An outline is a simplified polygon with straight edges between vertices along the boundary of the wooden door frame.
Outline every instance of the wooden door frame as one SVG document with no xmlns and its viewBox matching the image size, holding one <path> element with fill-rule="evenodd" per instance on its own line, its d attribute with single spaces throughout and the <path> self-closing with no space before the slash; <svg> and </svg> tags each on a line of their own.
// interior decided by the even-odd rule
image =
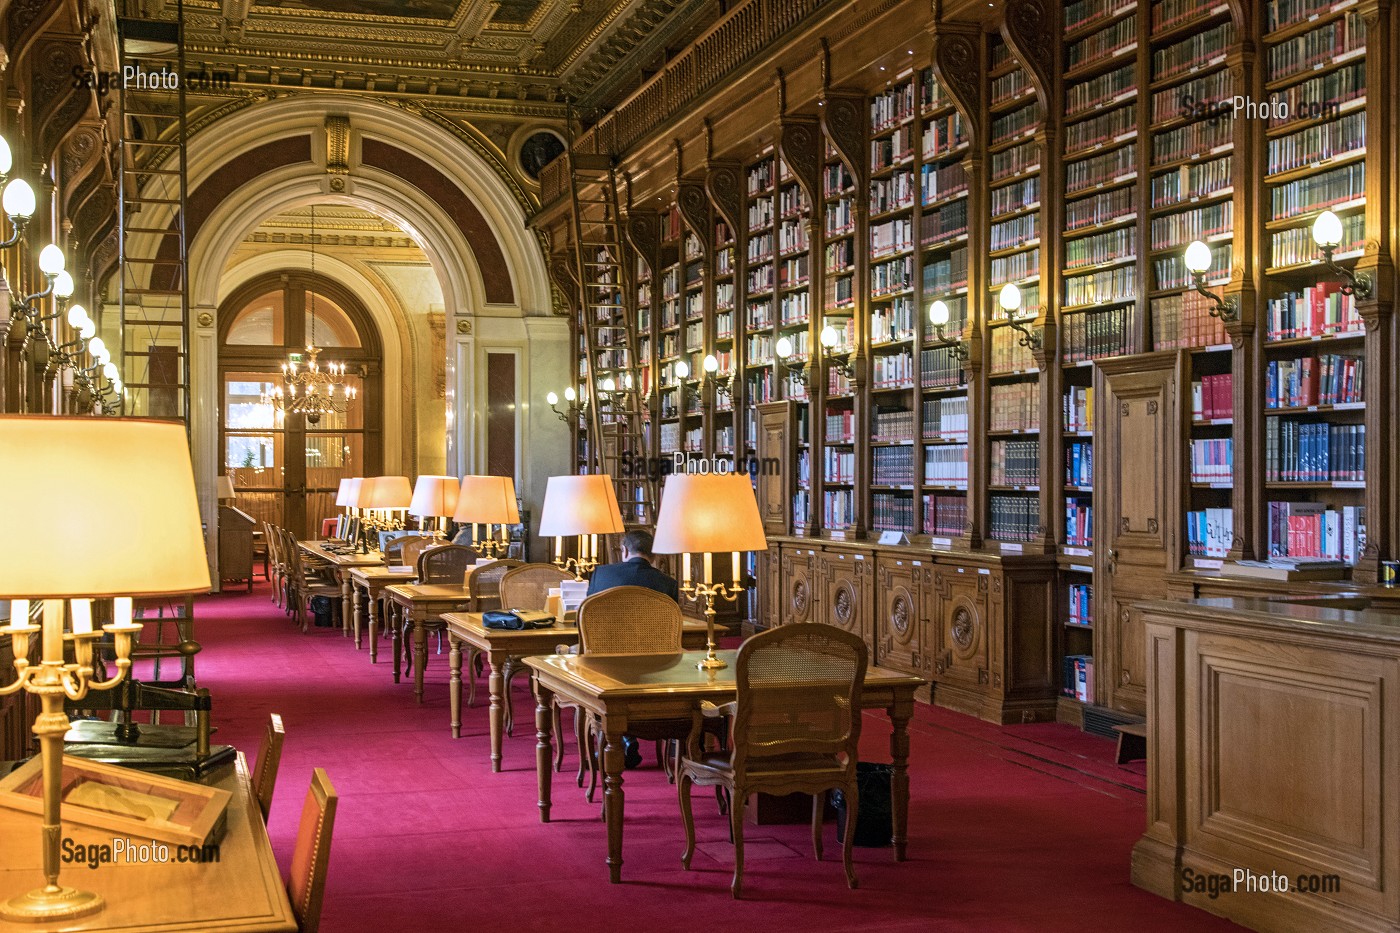
<svg viewBox="0 0 1400 933">
<path fill-rule="evenodd" d="M 278 374 L 287 354 L 305 346 L 302 322 L 305 291 L 312 290 L 334 301 L 349 318 L 361 342 L 360 348 L 335 348 L 334 359 L 362 378 L 362 391 L 356 403 L 363 406 L 364 422 L 362 455 L 365 475 L 377 475 L 383 471 L 383 342 L 373 317 L 354 293 L 335 280 L 302 270 L 286 270 L 262 275 L 240 286 L 220 303 L 217 314 L 218 382 L 217 410 L 219 471 L 223 472 L 227 441 L 225 415 L 227 375 L 231 372 Z M 282 345 L 227 345 L 227 336 L 238 314 L 254 299 L 273 290 L 300 297 L 284 304 L 283 315 L 296 326 L 285 327 Z M 284 526 L 308 535 L 320 530 L 305 528 L 305 459 L 289 455 L 295 446 L 284 443 Z M 306 437 L 306 425 L 302 422 L 284 426 L 284 438 Z"/>
</svg>

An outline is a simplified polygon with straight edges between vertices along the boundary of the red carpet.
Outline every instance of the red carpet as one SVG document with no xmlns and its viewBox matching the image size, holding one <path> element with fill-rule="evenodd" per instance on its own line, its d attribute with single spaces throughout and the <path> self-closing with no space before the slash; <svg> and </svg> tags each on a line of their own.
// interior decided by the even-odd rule
<svg viewBox="0 0 1400 933">
<path fill-rule="evenodd" d="M 910 860 L 896 865 L 884 849 L 856 849 L 859 890 L 846 889 L 831 825 L 823 863 L 813 861 L 806 826 L 748 827 L 744 902 L 729 897 L 732 856 L 724 823 L 704 791 L 696 791 L 698 849 L 692 872 L 680 869 L 683 834 L 674 791 L 651 761 L 626 777 L 625 884 L 607 884 L 605 826 L 572 783 L 573 753 L 555 782 L 553 823 L 541 824 L 537 818 L 533 734 L 506 738 L 504 772 L 490 774 L 483 681 L 476 708 L 464 710 L 463 738 L 453 741 L 449 729 L 446 653 L 430 656 L 425 705 L 414 705 L 411 683 L 393 684 L 387 649 L 376 667 L 335 629 L 299 634 L 260 589 L 202 600 L 198 612 L 198 681 L 213 690 L 218 741 L 234 744 L 253 758 L 269 712 L 284 716 L 287 737 L 270 828 L 281 864 L 288 864 L 296 820 L 314 766 L 325 767 L 341 796 L 322 929 L 326 933 L 461 930 L 663 931 L 702 928 L 783 931 L 1078 931 L 1132 926 L 1134 931 L 1239 929 L 1205 913 L 1140 892 L 1128 883 L 1129 852 L 1143 828 L 1143 768 L 1112 764 L 1113 743 L 1056 723 L 1002 728 L 922 705 L 912 726 Z M 863 745 L 870 761 L 888 760 L 888 721 L 872 713 L 866 720 Z M 519 678 L 516 709 L 531 707 Z"/>
</svg>

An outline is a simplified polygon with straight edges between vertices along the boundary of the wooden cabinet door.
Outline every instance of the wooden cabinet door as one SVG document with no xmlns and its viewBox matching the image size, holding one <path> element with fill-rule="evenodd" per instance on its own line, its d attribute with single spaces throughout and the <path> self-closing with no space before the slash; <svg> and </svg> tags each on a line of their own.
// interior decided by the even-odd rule
<svg viewBox="0 0 1400 933">
<path fill-rule="evenodd" d="M 920 675 L 931 667 L 928 657 L 925 602 L 921 597 L 927 580 L 931 582 L 931 567 L 924 561 L 879 556 L 875 565 L 876 597 L 873 663 Z"/>
<path fill-rule="evenodd" d="M 773 624 L 785 624 L 795 622 L 813 621 L 813 604 L 817 598 L 816 565 L 816 550 L 808 547 L 791 547 L 785 544 L 781 550 L 781 570 L 777 586 L 778 596 Z"/>
<path fill-rule="evenodd" d="M 1180 411 L 1183 357 L 1175 353 L 1159 353 L 1100 363 L 1095 370 L 1094 437 L 1096 511 L 1094 532 L 1095 662 L 1097 702 L 1124 712 L 1145 716 L 1147 667 L 1142 626 L 1130 609 L 1137 600 L 1167 598 L 1166 575 L 1172 568 L 1180 521 L 1183 419 Z"/>
<path fill-rule="evenodd" d="M 815 609 L 815 621 L 836 626 L 861 637 L 873 651 L 872 599 L 873 567 L 874 561 L 868 553 L 823 550 L 817 553 L 818 600 Z"/>
<path fill-rule="evenodd" d="M 780 576 L 778 572 L 781 562 L 780 550 L 775 546 L 768 550 L 757 552 L 756 569 L 758 588 L 758 600 L 756 617 L 754 621 L 756 628 L 766 629 L 779 624 L 780 586 Z"/>
<path fill-rule="evenodd" d="M 756 480 L 756 492 L 760 517 L 767 535 L 786 535 L 791 533 L 793 497 L 795 493 L 796 469 L 795 407 L 792 401 L 777 401 L 758 405 L 756 450 L 760 468 Z"/>
<path fill-rule="evenodd" d="M 937 565 L 933 570 L 930 590 L 924 596 L 931 604 L 931 622 L 934 657 L 933 674 L 938 684 L 979 689 L 990 683 L 991 672 L 994 668 L 994 651 L 997 641 L 989 611 L 989 574 L 978 572 L 977 568 Z"/>
</svg>

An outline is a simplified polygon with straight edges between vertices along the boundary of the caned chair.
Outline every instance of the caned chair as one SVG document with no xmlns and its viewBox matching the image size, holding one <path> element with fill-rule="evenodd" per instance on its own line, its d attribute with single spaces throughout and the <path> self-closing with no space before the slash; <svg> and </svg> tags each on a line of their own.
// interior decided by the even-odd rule
<svg viewBox="0 0 1400 933">
<path fill-rule="evenodd" d="M 500 605 L 500 582 L 505 573 L 516 567 L 524 566 L 523 561 L 503 559 L 493 561 L 479 567 L 472 572 L 470 579 L 470 588 L 472 603 L 472 612 L 483 612 L 498 609 Z M 475 647 L 467 646 L 466 669 L 469 673 L 467 705 L 473 707 L 476 693 L 476 680 L 481 675 L 481 654 Z"/>
<path fill-rule="evenodd" d="M 269 814 L 275 788 L 285 734 L 282 720 L 279 714 L 273 713 L 270 717 L 269 724 L 261 743 L 253 777 L 256 796 L 265 822 Z"/>
<path fill-rule="evenodd" d="M 422 554 L 431 549 L 436 549 L 444 544 L 443 540 L 434 536 L 422 535 L 409 535 L 401 538 L 401 558 L 404 565 L 409 566 L 417 566 L 419 558 Z"/>
<path fill-rule="evenodd" d="M 264 524 L 264 532 L 269 554 L 272 588 L 271 599 L 280 607 L 285 605 L 288 570 L 286 562 L 283 530 L 278 526 L 270 522 Z"/>
<path fill-rule="evenodd" d="M 559 587 L 561 582 L 575 579 L 572 575 L 563 571 L 551 564 L 539 563 L 529 563 L 510 569 L 501 578 L 499 588 L 499 608 L 506 610 L 541 610 L 545 608 L 549 589 Z M 511 683 L 521 666 L 516 658 L 510 658 L 507 663 L 504 674 L 505 714 L 505 724 L 507 735 L 513 735 L 514 722 Z"/>
<path fill-rule="evenodd" d="M 682 652 L 682 613 L 677 601 L 654 590 L 635 586 L 622 586 L 608 589 L 587 597 L 577 611 L 580 654 L 598 656 L 649 655 Z M 588 721 L 575 709 L 575 724 L 581 759 L 579 777 L 580 787 L 585 771 L 592 773 L 586 799 L 593 801 L 598 779 L 602 737 L 595 722 Z M 658 761 L 664 761 L 661 744 L 684 739 L 689 732 L 689 720 L 638 723 L 630 733 L 636 740 L 651 739 L 658 741 Z"/>
<path fill-rule="evenodd" d="M 306 613 L 311 599 L 316 596 L 326 596 L 332 600 L 333 605 L 340 601 L 341 588 L 334 580 L 307 566 L 293 536 L 288 533 L 285 538 L 289 570 L 289 598 L 294 617 L 304 634 L 308 629 Z"/>
<path fill-rule="evenodd" d="M 338 797 L 324 769 L 316 768 L 304 803 L 290 869 L 287 890 L 300 933 L 317 933 L 322 908 Z"/>
<path fill-rule="evenodd" d="M 868 663 L 867 647 L 859 637 L 821 623 L 793 623 L 755 635 L 741 645 L 735 665 L 737 700 L 719 707 L 705 703 L 693 713 L 687 747 L 679 766 L 678 795 L 687 839 L 682 864 L 688 870 L 696 846 L 689 788 L 692 783 L 726 788 L 731 792 L 730 821 L 735 850 L 735 869 L 730 890 L 736 899 L 742 895 L 744 810 L 748 797 L 757 791 L 775 794 L 807 793 L 813 795 L 812 836 L 815 857 L 820 860 L 824 792 L 841 789 L 847 802 L 843 862 L 849 888 L 858 886 L 852 863 L 852 846 L 858 814 L 857 761 L 861 722 L 860 699 Z M 705 719 L 727 714 L 732 716 L 730 751 L 705 752 L 703 745 Z"/>
<path fill-rule="evenodd" d="M 463 584 L 467 571 L 479 558 L 478 552 L 470 547 L 454 545 L 441 545 L 423 549 L 416 557 L 416 579 L 418 584 Z M 445 629 L 445 623 L 440 619 L 420 620 L 419 624 L 425 631 L 438 633 L 440 651 L 441 647 L 441 634 Z M 408 557 L 413 544 L 412 539 L 404 547 L 404 558 Z M 411 671 L 413 661 L 410 651 L 408 664 Z M 406 644 L 409 633 L 405 630 L 403 634 Z"/>
</svg>

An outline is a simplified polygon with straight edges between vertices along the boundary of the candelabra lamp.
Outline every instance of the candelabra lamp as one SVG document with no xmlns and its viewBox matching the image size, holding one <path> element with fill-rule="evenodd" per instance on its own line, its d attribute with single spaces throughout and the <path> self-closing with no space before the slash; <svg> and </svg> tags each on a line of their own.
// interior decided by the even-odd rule
<svg viewBox="0 0 1400 933">
<path fill-rule="evenodd" d="M 406 476 L 380 476 L 364 479 L 356 496 L 355 506 L 364 512 L 360 548 L 360 553 L 368 553 L 371 535 L 377 536 L 378 532 L 398 530 L 403 528 L 402 512 L 409 508 L 412 500 L 412 489 Z"/>
<path fill-rule="evenodd" d="M 744 590 L 740 560 L 743 552 L 767 549 L 754 491 L 747 478 L 738 474 L 673 474 L 667 478 L 662 495 L 653 547 L 656 553 L 682 554 L 681 589 L 689 597 L 703 600 L 707 629 L 707 653 L 697 666 L 702 669 L 719 669 L 728 665 L 716 655 L 715 628 L 715 599 L 734 602 Z M 732 582 L 720 582 L 715 580 L 713 554 L 729 552 L 733 565 Z M 693 553 L 702 554 L 702 574 L 698 580 L 692 576 L 691 557 Z"/>
<path fill-rule="evenodd" d="M 97 912 L 105 905 L 101 896 L 59 884 L 64 737 L 70 726 L 63 702 L 115 687 L 130 672 L 132 641 L 142 627 L 133 621 L 133 596 L 207 592 L 210 580 L 187 440 L 182 425 L 146 420 L 40 416 L 0 416 L 0 461 L 6 464 L 7 482 L 0 487 L 0 509 L 10 528 L 25 532 L 0 536 L 0 599 L 10 599 L 10 621 L 0 632 L 11 639 L 16 680 L 0 689 L 0 695 L 26 691 L 39 697 L 42 709 L 32 729 L 40 742 L 43 789 L 42 844 L 44 885 L 0 904 L 0 920 L 59 922 Z M 92 599 L 112 598 L 114 623 L 93 630 Z M 94 645 L 105 634 L 112 635 L 113 671 L 94 661 Z M 37 666 L 29 664 L 30 638 L 38 634 L 42 652 Z M 30 606 L 42 603 L 41 624 L 30 623 Z"/>
<path fill-rule="evenodd" d="M 1235 296 L 1223 297 L 1209 290 L 1206 286 L 1207 275 L 1212 265 L 1212 253 L 1209 246 L 1200 239 L 1190 243 L 1185 251 L 1184 262 L 1187 269 L 1190 274 L 1194 290 L 1212 302 L 1212 308 L 1208 311 L 1209 315 L 1228 323 L 1238 319 L 1239 309 L 1239 301 Z"/>
<path fill-rule="evenodd" d="M 1020 314 L 1022 297 L 1019 287 L 1012 283 L 1007 283 L 999 294 L 999 305 L 1006 312 L 1008 325 L 1020 335 L 1018 344 L 1033 351 L 1041 349 L 1043 345 L 1043 335 L 1038 331 L 1031 331 L 1027 326 L 1027 322 L 1033 318 L 1022 319 Z"/>
<path fill-rule="evenodd" d="M 576 419 L 586 412 L 587 404 L 586 400 L 576 403 L 579 395 L 573 386 L 567 386 L 564 391 L 564 399 L 568 403 L 566 411 L 562 411 L 557 407 L 559 402 L 559 395 L 552 391 L 546 394 L 546 400 L 552 410 L 560 420 L 566 422 Z"/>
<path fill-rule="evenodd" d="M 362 477 L 341 478 L 339 485 L 335 504 L 344 509 L 342 520 L 340 539 L 345 540 L 349 538 L 350 524 L 355 516 L 358 493 L 364 481 Z"/>
<path fill-rule="evenodd" d="M 468 475 L 461 478 L 460 491 L 452 518 L 454 522 L 472 525 L 472 547 L 486 557 L 496 558 L 505 556 L 509 550 L 510 527 L 520 523 L 519 514 L 513 478 L 481 475 Z"/>
<path fill-rule="evenodd" d="M 1335 262 L 1332 256 L 1343 239 L 1344 232 L 1342 223 L 1337 214 L 1330 210 L 1325 210 L 1316 219 L 1312 227 L 1312 235 L 1323 256 L 1323 262 L 1331 271 L 1343 278 L 1341 293 L 1363 299 L 1371 298 L 1373 292 L 1373 283 L 1371 277 L 1365 273 L 1357 274 Z"/>
<path fill-rule="evenodd" d="M 433 475 L 422 475 L 417 478 L 408 512 L 420 520 L 420 527 L 426 530 L 429 519 L 433 522 L 432 532 L 439 537 L 445 537 L 445 523 L 453 514 L 459 502 L 459 481 L 455 476 Z"/>
<path fill-rule="evenodd" d="M 620 533 L 624 529 L 613 483 L 610 477 L 602 474 L 587 474 L 549 477 L 541 512 L 540 536 L 555 538 L 555 554 L 553 563 L 562 570 L 574 572 L 576 580 L 581 580 L 599 564 L 598 535 Z M 564 553 L 564 538 L 577 536 L 576 556 L 565 558 Z"/>
<path fill-rule="evenodd" d="M 928 314 L 938 345 L 952 348 L 958 359 L 964 361 L 969 359 L 969 350 L 960 336 L 950 337 L 946 335 L 946 327 L 950 320 L 950 310 L 947 304 L 941 300 L 935 300 L 930 305 Z"/>
</svg>

